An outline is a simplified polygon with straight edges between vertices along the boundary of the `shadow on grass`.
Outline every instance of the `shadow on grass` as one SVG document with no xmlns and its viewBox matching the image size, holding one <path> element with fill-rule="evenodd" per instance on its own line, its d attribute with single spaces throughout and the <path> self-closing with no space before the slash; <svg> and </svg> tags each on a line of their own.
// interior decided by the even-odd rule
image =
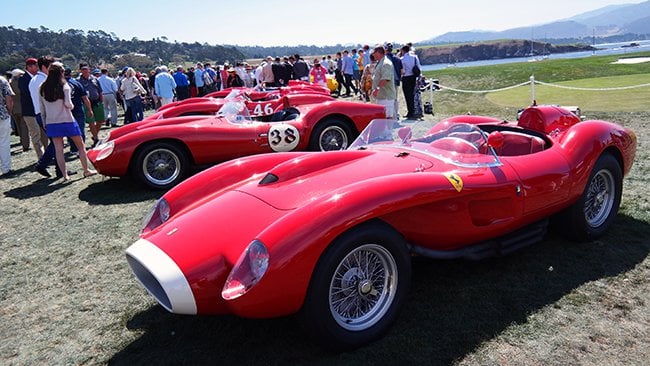
<svg viewBox="0 0 650 366">
<path fill-rule="evenodd" d="M 307 339 L 292 317 L 268 320 L 248 320 L 229 316 L 197 317 L 173 315 L 156 306 L 136 315 L 128 321 L 127 328 L 145 331 L 143 335 L 113 357 L 109 363 L 117 365 L 144 364 L 372 364 L 448 364 L 465 356 L 485 341 L 490 340 L 513 323 L 525 323 L 528 315 L 558 300 L 578 287 L 588 282 L 617 275 L 631 270 L 650 253 L 650 224 L 620 214 L 608 235 L 597 241 L 579 244 L 565 241 L 551 233 L 544 242 L 507 257 L 477 262 L 459 260 L 437 261 L 417 258 L 413 262 L 413 281 L 409 298 L 398 320 L 383 339 L 350 353 L 337 354 L 329 353 Z"/>
<path fill-rule="evenodd" d="M 4 192 L 4 196 L 8 197 L 23 200 L 47 195 L 70 184 L 74 183 L 73 181 L 65 182 L 63 180 L 54 178 L 43 178 L 26 185 L 10 189 Z M 15 171 L 14 178 L 26 172 L 34 170 L 30 167 L 25 167 Z"/>
<path fill-rule="evenodd" d="M 79 199 L 86 202 L 91 205 L 106 205 L 130 203 L 141 202 L 161 197 L 165 191 L 148 190 L 141 187 L 129 179 L 123 178 L 102 178 L 102 180 L 91 184 L 79 192 Z"/>
</svg>

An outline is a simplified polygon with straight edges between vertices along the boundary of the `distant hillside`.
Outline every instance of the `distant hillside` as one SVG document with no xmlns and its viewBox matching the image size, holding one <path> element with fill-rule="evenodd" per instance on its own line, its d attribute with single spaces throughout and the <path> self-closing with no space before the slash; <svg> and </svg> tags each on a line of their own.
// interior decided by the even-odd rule
<svg viewBox="0 0 650 366">
<path fill-rule="evenodd" d="M 624 28 L 628 24 L 636 21 L 642 18 L 650 16 L 650 0 L 642 3 L 636 4 L 621 5 L 617 7 L 613 7 L 608 11 L 578 20 L 577 21 L 590 27 L 613 27 Z M 575 20 L 576 17 L 572 18 Z"/>
<path fill-rule="evenodd" d="M 593 47 L 585 45 L 567 45 L 559 46 L 548 43 L 538 42 L 532 42 L 528 40 L 512 40 L 504 41 L 450 46 L 416 47 L 416 52 L 422 64 L 428 64 L 449 63 L 508 58 L 523 57 L 533 55 L 546 55 L 554 53 L 560 53 L 593 50 Z"/>
<path fill-rule="evenodd" d="M 650 1 L 637 4 L 615 5 L 602 8 L 568 18 L 545 24 L 510 29 L 498 32 L 490 31 L 459 31 L 449 32 L 433 38 L 420 42 L 422 44 L 433 44 L 482 41 L 504 39 L 540 39 L 553 43 L 553 39 L 579 39 L 592 36 L 603 37 L 620 36 L 626 34 L 638 35 L 650 35 Z"/>
<path fill-rule="evenodd" d="M 645 17 L 629 23 L 626 25 L 625 30 L 630 33 L 641 34 L 650 34 L 650 16 L 646 16 L 648 17 Z"/>
</svg>

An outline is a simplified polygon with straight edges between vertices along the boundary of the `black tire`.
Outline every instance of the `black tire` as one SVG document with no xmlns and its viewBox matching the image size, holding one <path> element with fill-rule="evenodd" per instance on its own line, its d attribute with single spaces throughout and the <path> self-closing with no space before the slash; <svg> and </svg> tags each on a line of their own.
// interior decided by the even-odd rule
<svg viewBox="0 0 650 366">
<path fill-rule="evenodd" d="M 299 314 L 302 325 L 309 334 L 326 348 L 338 351 L 354 349 L 382 337 L 396 318 L 406 298 L 411 278 L 411 265 L 409 253 L 401 235 L 385 224 L 378 222 L 370 222 L 359 226 L 345 233 L 334 241 L 320 258 L 313 273 L 303 307 Z M 367 271 L 367 265 L 374 265 L 373 271 Z"/>
<path fill-rule="evenodd" d="M 622 171 L 617 159 L 608 152 L 599 157 L 589 177 L 583 193 L 579 199 L 564 212 L 564 230 L 567 237 L 575 241 L 590 241 L 603 235 L 611 225 L 614 220 L 620 206 L 622 190 Z"/>
<path fill-rule="evenodd" d="M 348 125 L 343 121 L 334 117 L 330 117 L 318 123 L 312 132 L 310 138 L 309 149 L 312 151 L 324 151 L 345 150 L 353 142 L 354 136 Z"/>
<path fill-rule="evenodd" d="M 138 151 L 132 166 L 134 176 L 142 183 L 146 186 L 157 189 L 168 189 L 176 185 L 184 179 L 189 169 L 189 163 L 183 149 L 176 144 L 167 142 L 156 142 L 150 144 Z"/>
</svg>

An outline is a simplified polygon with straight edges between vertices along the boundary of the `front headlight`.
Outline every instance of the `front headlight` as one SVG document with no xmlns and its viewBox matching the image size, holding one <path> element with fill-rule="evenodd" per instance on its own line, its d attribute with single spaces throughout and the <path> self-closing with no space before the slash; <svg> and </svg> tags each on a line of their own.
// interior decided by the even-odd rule
<svg viewBox="0 0 650 366">
<path fill-rule="evenodd" d="M 170 216 L 170 208 L 168 202 L 164 198 L 160 198 L 152 207 L 143 220 L 142 233 L 144 233 L 152 230 L 159 226 L 168 220 Z"/>
<path fill-rule="evenodd" d="M 240 257 L 230 273 L 226 281 L 222 291 L 222 297 L 226 300 L 233 300 L 243 295 L 259 282 L 266 272 L 269 264 L 269 255 L 268 251 L 262 242 L 254 240 L 246 249 Z"/>
<path fill-rule="evenodd" d="M 112 141 L 111 141 L 99 144 L 95 147 L 95 150 L 99 150 L 99 152 L 97 155 L 96 160 L 99 161 L 104 159 L 111 155 L 114 149 L 114 142 Z"/>
</svg>

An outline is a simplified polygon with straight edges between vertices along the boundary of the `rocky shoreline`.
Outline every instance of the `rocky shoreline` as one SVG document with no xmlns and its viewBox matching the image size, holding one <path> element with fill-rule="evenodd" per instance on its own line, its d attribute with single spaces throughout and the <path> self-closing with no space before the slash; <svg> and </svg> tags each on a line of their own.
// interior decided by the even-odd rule
<svg viewBox="0 0 650 366">
<path fill-rule="evenodd" d="M 512 40 L 506 41 L 445 46 L 419 47 L 415 50 L 421 63 L 425 65 L 432 64 L 464 62 L 473 61 L 510 58 L 531 56 L 542 56 L 551 54 L 595 50 L 592 46 L 580 44 L 572 45 L 555 45 L 550 43 L 540 42 L 532 42 L 529 40 Z"/>
</svg>

